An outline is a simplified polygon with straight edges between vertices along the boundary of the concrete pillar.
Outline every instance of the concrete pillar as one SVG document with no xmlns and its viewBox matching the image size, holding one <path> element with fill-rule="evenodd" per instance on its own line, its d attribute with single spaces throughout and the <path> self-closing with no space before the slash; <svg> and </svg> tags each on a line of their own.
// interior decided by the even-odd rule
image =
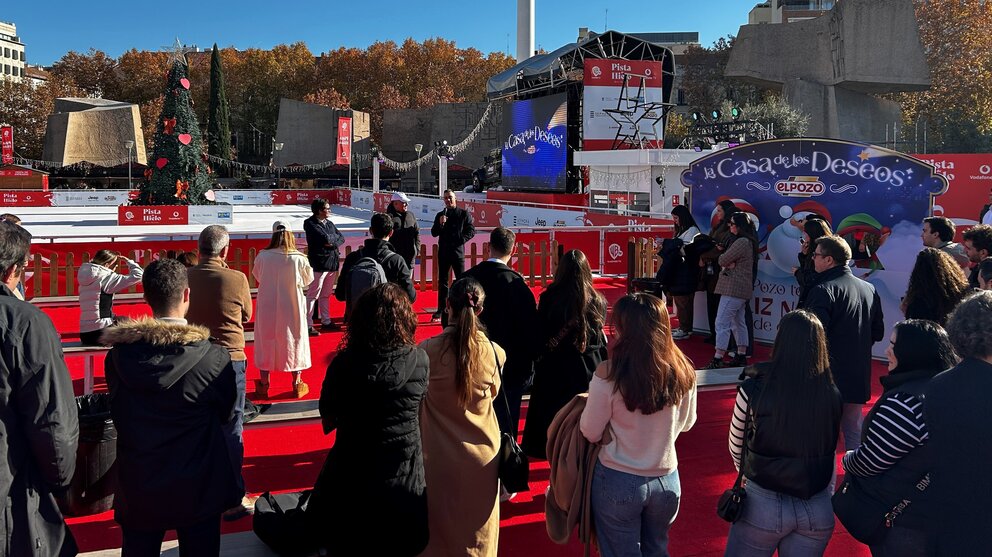
<svg viewBox="0 0 992 557">
<path fill-rule="evenodd" d="M 517 52 L 516 57 L 518 63 L 523 61 L 533 56 L 535 51 L 535 33 L 534 16 L 535 0 L 517 0 Z"/>
</svg>

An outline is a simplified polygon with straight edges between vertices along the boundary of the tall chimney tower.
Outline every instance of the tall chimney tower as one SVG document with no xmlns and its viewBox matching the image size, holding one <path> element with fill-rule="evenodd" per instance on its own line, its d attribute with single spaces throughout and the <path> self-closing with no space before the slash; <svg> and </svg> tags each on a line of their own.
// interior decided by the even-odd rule
<svg viewBox="0 0 992 557">
<path fill-rule="evenodd" d="M 517 0 L 517 52 L 516 57 L 518 63 L 523 61 L 533 56 L 535 51 L 535 37 L 534 14 L 535 0 Z"/>
</svg>

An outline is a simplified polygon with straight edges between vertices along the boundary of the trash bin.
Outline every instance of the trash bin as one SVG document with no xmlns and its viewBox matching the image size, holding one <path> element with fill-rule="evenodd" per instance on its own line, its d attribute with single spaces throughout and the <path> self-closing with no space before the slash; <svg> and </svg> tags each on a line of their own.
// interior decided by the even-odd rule
<svg viewBox="0 0 992 557">
<path fill-rule="evenodd" d="M 110 415 L 110 394 L 98 393 L 76 397 L 79 421 L 79 440 L 76 461 L 75 472 L 65 497 L 60 500 L 60 506 L 64 515 L 72 517 L 102 513 L 112 508 L 114 494 L 117 482 L 116 467 L 116 445 L 117 433 Z"/>
</svg>

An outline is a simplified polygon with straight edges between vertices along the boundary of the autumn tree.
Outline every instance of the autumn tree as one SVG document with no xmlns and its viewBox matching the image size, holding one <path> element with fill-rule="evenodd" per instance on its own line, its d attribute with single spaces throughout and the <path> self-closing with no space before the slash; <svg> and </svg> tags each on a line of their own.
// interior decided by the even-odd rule
<svg viewBox="0 0 992 557">
<path fill-rule="evenodd" d="M 904 140 L 918 139 L 917 126 L 927 130 L 927 152 L 992 152 L 992 58 L 992 2 L 981 0 L 916 0 L 915 8 L 921 42 L 930 67 L 931 87 L 926 91 L 901 94 L 894 97 L 903 104 Z"/>
<path fill-rule="evenodd" d="M 103 97 L 108 83 L 114 76 L 115 60 L 102 51 L 91 49 L 85 54 L 81 54 L 71 51 L 54 63 L 51 70 L 52 75 L 65 81 L 72 81 L 84 96 L 96 98 Z"/>
<path fill-rule="evenodd" d="M 350 108 L 350 103 L 347 98 L 336 90 L 332 88 L 330 89 L 319 89 L 315 92 L 306 94 L 303 98 L 303 102 L 339 109 L 346 109 Z"/>
<path fill-rule="evenodd" d="M 0 122 L 11 125 L 14 130 L 14 148 L 17 155 L 27 158 L 42 159 L 48 117 L 54 110 L 55 99 L 61 97 L 76 97 L 84 94 L 69 80 L 54 76 L 46 82 L 34 88 L 26 79 L 18 82 L 8 79 L 0 79 Z"/>
</svg>

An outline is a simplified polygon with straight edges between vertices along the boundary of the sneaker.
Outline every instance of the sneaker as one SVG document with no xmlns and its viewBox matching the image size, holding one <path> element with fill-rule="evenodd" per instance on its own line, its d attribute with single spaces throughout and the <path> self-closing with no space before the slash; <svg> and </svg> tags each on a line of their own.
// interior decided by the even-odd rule
<svg viewBox="0 0 992 557">
<path fill-rule="evenodd" d="M 517 496 L 517 492 L 510 493 L 501 483 L 500 488 L 500 502 L 506 502 L 511 500 Z"/>
<path fill-rule="evenodd" d="M 739 354 L 731 358 L 730 362 L 728 363 L 727 367 L 746 367 L 747 365 L 746 356 L 743 354 Z"/>
<path fill-rule="evenodd" d="M 678 340 L 689 338 L 690 334 L 684 331 L 677 329 L 672 333 L 672 335 L 673 339 Z"/>
<path fill-rule="evenodd" d="M 320 331 L 316 329 L 317 328 L 311 326 L 308 330 L 308 335 L 311 337 L 315 337 L 321 335 Z"/>
<path fill-rule="evenodd" d="M 255 502 L 259 497 L 251 497 L 246 495 L 242 497 L 241 503 L 233 508 L 229 509 L 222 514 L 223 521 L 235 521 L 254 514 L 255 508 Z"/>
<path fill-rule="evenodd" d="M 727 367 L 724 363 L 723 358 L 713 358 L 711 362 L 705 367 L 702 369 L 710 370 L 721 369 Z"/>
<path fill-rule="evenodd" d="M 300 383 L 297 383 L 293 386 L 296 398 L 302 398 L 309 393 L 309 388 L 307 384 L 301 381 Z"/>
<path fill-rule="evenodd" d="M 341 331 L 341 326 L 334 322 L 329 322 L 321 324 L 321 331 Z"/>
</svg>

